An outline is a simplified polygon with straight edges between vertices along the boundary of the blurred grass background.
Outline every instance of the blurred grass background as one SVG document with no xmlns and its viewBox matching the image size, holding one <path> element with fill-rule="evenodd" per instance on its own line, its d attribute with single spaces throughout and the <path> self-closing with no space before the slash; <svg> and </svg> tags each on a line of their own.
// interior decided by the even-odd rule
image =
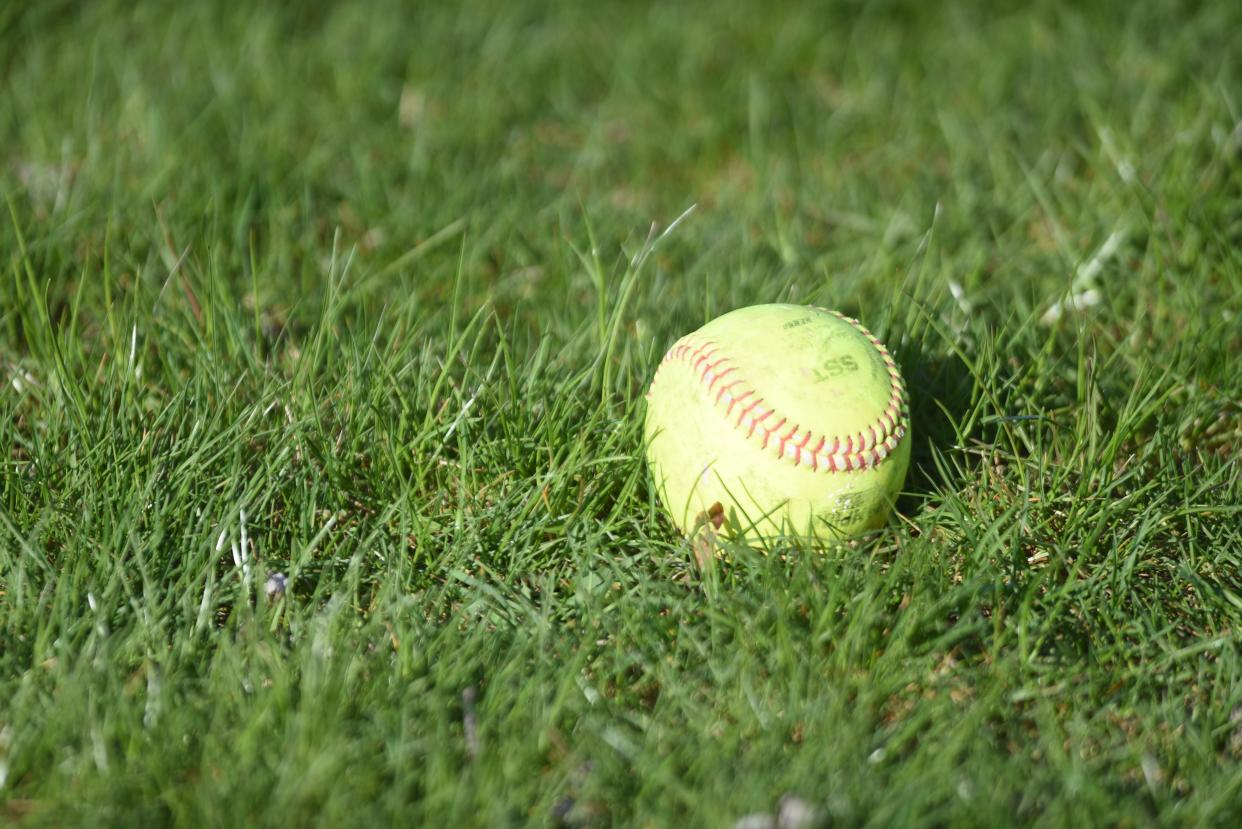
<svg viewBox="0 0 1242 829">
<path fill-rule="evenodd" d="M 105 1 L 0 6 L 0 374 L 0 819 L 19 824 L 729 825 L 793 792 L 814 804 L 824 825 L 1235 824 L 1242 790 L 1240 447 L 1242 443 L 1242 125 L 1236 3 L 579 3 L 131 4 Z M 656 506 L 640 456 L 641 393 L 662 352 L 680 335 L 731 308 L 774 300 L 823 304 L 862 318 L 896 353 L 911 387 L 916 456 L 898 518 L 863 545 L 762 557 L 741 549 L 705 573 Z M 265 591 L 268 574 L 288 575 L 288 591 Z"/>
</svg>

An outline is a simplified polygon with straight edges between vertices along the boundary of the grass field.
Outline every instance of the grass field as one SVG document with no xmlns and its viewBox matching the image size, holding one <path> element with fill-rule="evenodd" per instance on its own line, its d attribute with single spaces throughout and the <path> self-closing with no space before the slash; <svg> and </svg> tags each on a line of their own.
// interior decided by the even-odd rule
<svg viewBox="0 0 1242 829">
<path fill-rule="evenodd" d="M 1242 816 L 1242 5 L 1235 3 L 696 3 L 186 4 L 106 1 L 0 4 L 0 808 L 0 825 L 729 826 L 794 794 L 814 806 L 823 825 L 1239 826 Z M 820 304 L 857 316 L 891 346 L 911 387 L 915 454 L 898 514 L 878 537 L 818 552 L 790 547 L 768 557 L 737 547 L 704 571 L 661 511 L 641 457 L 642 393 L 664 350 L 679 336 L 731 308 L 774 300 Z"/>
</svg>

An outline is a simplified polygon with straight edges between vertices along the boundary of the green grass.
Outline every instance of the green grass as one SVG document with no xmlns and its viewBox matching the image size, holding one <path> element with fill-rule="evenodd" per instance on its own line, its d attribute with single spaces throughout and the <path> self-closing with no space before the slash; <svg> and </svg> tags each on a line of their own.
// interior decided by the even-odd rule
<svg viewBox="0 0 1242 829">
<path fill-rule="evenodd" d="M 1237 825 L 1242 818 L 1242 70 L 1238 3 L 973 4 L 509 3 L 336 5 L 103 2 L 0 6 L 0 822 L 21 825 L 728 825 L 795 792 L 832 825 Z M 911 387 L 915 457 L 898 518 L 863 544 L 766 556 L 738 548 L 703 573 L 658 506 L 641 457 L 642 390 L 664 350 L 680 335 L 731 308 L 774 300 L 822 304 L 858 316 L 894 350 Z M 694 207 L 634 268 L 644 241 Z M 285 572 L 290 590 L 268 601 L 264 580 Z"/>
</svg>

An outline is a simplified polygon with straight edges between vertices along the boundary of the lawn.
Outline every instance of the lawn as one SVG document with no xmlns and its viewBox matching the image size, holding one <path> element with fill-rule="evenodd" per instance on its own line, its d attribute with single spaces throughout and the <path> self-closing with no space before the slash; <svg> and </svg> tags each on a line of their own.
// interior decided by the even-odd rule
<svg viewBox="0 0 1242 829">
<path fill-rule="evenodd" d="M 50 2 L 0 4 L 0 821 L 21 826 L 729 826 L 795 795 L 827 826 L 1237 826 L 1242 820 L 1242 31 L 1240 3 L 743 2 L 186 3 Z M 859 318 L 889 345 L 910 386 L 914 457 L 896 516 L 875 537 L 818 550 L 791 544 L 764 555 L 733 543 L 704 568 L 660 507 L 642 455 L 643 392 L 665 350 L 680 336 L 729 309 L 768 301 L 825 305 Z"/>
</svg>

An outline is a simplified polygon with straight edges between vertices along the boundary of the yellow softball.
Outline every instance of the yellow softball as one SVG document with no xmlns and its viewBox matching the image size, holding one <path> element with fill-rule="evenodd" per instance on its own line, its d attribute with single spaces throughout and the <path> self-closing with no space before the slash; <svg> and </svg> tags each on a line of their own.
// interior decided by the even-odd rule
<svg viewBox="0 0 1242 829">
<path fill-rule="evenodd" d="M 647 459 L 658 494 L 679 529 L 688 534 L 709 523 L 760 545 L 782 536 L 821 539 L 854 537 L 883 524 L 904 482 L 910 455 L 910 429 L 905 386 L 895 362 L 883 345 L 859 322 L 832 311 L 805 306 L 774 304 L 747 307 L 725 314 L 676 342 L 667 352 L 648 390 L 644 435 Z"/>
</svg>

